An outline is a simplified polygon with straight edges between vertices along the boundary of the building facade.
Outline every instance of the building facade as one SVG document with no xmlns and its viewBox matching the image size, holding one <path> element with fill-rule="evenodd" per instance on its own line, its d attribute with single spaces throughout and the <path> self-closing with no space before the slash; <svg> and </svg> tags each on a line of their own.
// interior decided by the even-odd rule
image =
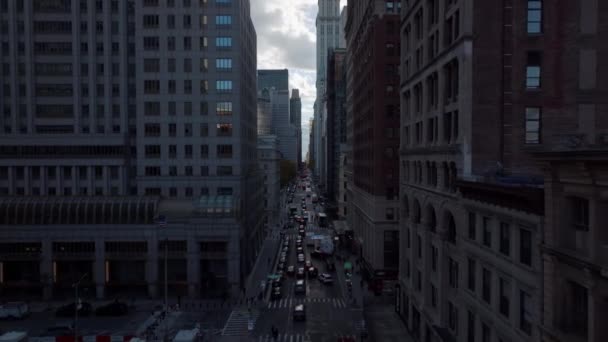
<svg viewBox="0 0 608 342">
<path fill-rule="evenodd" d="M 256 83 L 256 35 L 249 13 L 249 2 L 245 0 L 224 3 L 144 1 L 0 1 L 0 61 L 2 65 L 0 105 L 3 109 L 3 130 L 0 136 L 0 194 L 32 205 L 31 211 L 40 213 L 46 202 L 58 202 L 51 210 L 81 210 L 86 217 L 93 211 L 85 203 L 89 201 L 119 216 L 121 205 L 123 196 L 134 198 L 163 198 L 189 202 L 201 197 L 239 199 L 237 208 L 230 209 L 243 215 L 225 228 L 237 227 L 229 242 L 239 252 L 230 255 L 238 261 L 236 273 L 224 286 L 229 292 L 239 289 L 260 246 L 242 241 L 262 241 L 262 181 L 257 162 Z M 50 243 L 72 240 L 71 227 L 61 221 L 50 233 Z M 38 243 L 46 236 L 25 234 L 18 243 Z M 120 232 L 109 226 L 105 239 L 122 242 Z M 145 211 L 140 222 L 152 222 L 160 212 Z M 29 222 L 22 227 L 30 232 L 42 228 L 39 221 Z M 20 207 L 8 204 L 6 214 L 12 217 Z M 168 214 L 169 229 L 175 219 Z M 84 203 L 72 203 L 71 196 Z M 116 225 L 125 223 L 117 218 Z"/>
<path fill-rule="evenodd" d="M 257 131 L 258 135 L 269 135 L 273 132 L 272 129 L 272 112 L 271 91 L 275 91 L 267 88 L 265 88 L 259 91 L 257 106 Z"/>
<path fill-rule="evenodd" d="M 292 89 L 290 101 L 290 120 L 291 124 L 295 126 L 296 131 L 297 143 L 296 150 L 297 148 L 297 166 L 299 167 L 302 162 L 302 125 L 301 120 L 302 104 L 301 99 L 299 93 L 299 89 Z"/>
<path fill-rule="evenodd" d="M 601 158 L 592 162 L 584 155 L 591 150 L 602 150 L 597 134 L 605 128 L 595 117 L 602 107 L 597 97 L 581 95 L 601 90 L 602 86 L 594 81 L 602 71 L 593 61 L 602 55 L 592 41 L 607 33 L 593 26 L 602 16 L 598 2 L 552 3 L 537 1 L 512 1 L 500 4 L 488 2 L 403 1 L 401 28 L 401 224 L 401 250 L 396 308 L 415 338 L 420 341 L 600 341 L 607 331 L 596 323 L 606 308 L 605 278 L 601 279 L 602 259 L 591 257 L 581 264 L 576 261 L 579 238 L 576 222 L 587 222 L 580 231 L 591 231 L 594 218 L 588 208 L 601 206 L 602 199 L 591 196 L 583 184 L 589 184 L 603 168 Z M 567 158 L 575 154 L 591 166 L 586 176 L 573 170 Z M 564 145 L 573 135 L 583 137 L 580 144 Z M 584 263 L 590 272 L 572 273 L 574 263 L 579 271 Z M 580 180 L 576 187 L 568 181 L 572 176 Z"/>
<path fill-rule="evenodd" d="M 378 274 L 387 273 L 396 279 L 399 252 L 398 207 L 398 176 L 399 172 L 398 159 L 399 133 L 399 115 L 398 76 L 399 54 L 398 11 L 386 1 L 373 1 L 349 1 L 347 6 L 348 14 L 346 28 L 347 52 L 347 97 L 349 114 L 352 118 L 352 180 L 350 190 L 349 202 L 352 206 L 348 213 L 359 249 L 367 275 L 372 278 Z"/>
<path fill-rule="evenodd" d="M 277 137 L 272 135 L 260 135 L 258 138 L 258 159 L 260 164 L 260 168 L 264 178 L 264 205 L 266 218 L 265 221 L 268 227 L 273 226 L 278 223 L 280 211 L 280 168 L 281 154 L 279 150 L 279 141 Z"/>
<path fill-rule="evenodd" d="M 282 158 L 297 164 L 297 137 L 298 133 L 295 125 L 291 123 L 290 114 L 289 81 L 288 69 L 283 70 L 258 70 L 258 92 L 262 92 L 266 89 L 269 90 L 271 107 L 272 107 L 272 125 L 271 134 L 276 135 L 280 142 L 279 148 L 282 154 Z"/>
</svg>

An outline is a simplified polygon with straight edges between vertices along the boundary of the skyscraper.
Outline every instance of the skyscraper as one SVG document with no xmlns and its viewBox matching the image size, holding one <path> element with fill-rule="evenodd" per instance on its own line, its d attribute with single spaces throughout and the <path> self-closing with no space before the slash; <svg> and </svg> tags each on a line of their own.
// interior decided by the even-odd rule
<svg viewBox="0 0 608 342">
<path fill-rule="evenodd" d="M 290 100 L 290 120 L 291 124 L 295 126 L 296 130 L 297 138 L 297 156 L 298 167 L 302 162 L 302 127 L 301 118 L 302 104 L 298 89 L 292 89 L 292 94 Z"/>
<path fill-rule="evenodd" d="M 263 92 L 265 88 L 269 90 L 270 100 L 272 111 L 272 126 L 271 133 L 277 136 L 279 140 L 279 149 L 282 153 L 282 157 L 295 163 L 297 162 L 297 134 L 296 127 L 291 123 L 289 109 L 290 111 L 289 87 L 288 89 L 289 80 L 288 69 L 282 70 L 258 70 L 258 92 Z"/>
<path fill-rule="evenodd" d="M 25 252 L 24 240 L 40 253 L 40 260 L 31 261 L 19 251 L 13 261 L 0 254 L 0 278 L 9 279 L 0 286 L 2 291 L 25 278 L 46 297 L 65 290 L 84 273 L 89 275 L 83 283 L 101 298 L 105 296 L 106 288 L 118 283 L 157 296 L 163 269 L 158 250 L 166 247 L 175 252 L 168 275 L 170 292 L 195 296 L 205 293 L 238 292 L 254 261 L 261 239 L 262 186 L 257 164 L 256 113 L 256 37 L 247 0 L 225 2 L 221 7 L 211 6 L 205 1 L 68 1 L 0 1 L 1 116 L 0 155 L 0 240 L 12 249 Z M 159 232 L 155 223 L 162 215 L 165 229 Z M 35 269 L 39 277 L 21 274 Z"/>
<path fill-rule="evenodd" d="M 342 30 L 340 23 L 341 18 L 340 13 L 340 0 L 318 0 L 318 13 L 316 19 L 316 32 L 317 36 L 316 45 L 316 60 L 317 64 L 316 87 L 316 98 L 314 106 L 314 118 L 316 122 L 315 129 L 313 135 L 315 142 L 315 149 L 313 152 L 315 160 L 319 161 L 323 159 L 323 152 L 321 149 L 322 144 L 320 144 L 322 131 L 322 125 L 320 124 L 323 120 L 321 116 L 323 112 L 323 97 L 325 89 L 325 83 L 327 59 L 329 49 L 342 47 L 340 38 Z M 315 174 L 319 175 L 321 165 L 318 161 L 315 165 Z"/>
</svg>

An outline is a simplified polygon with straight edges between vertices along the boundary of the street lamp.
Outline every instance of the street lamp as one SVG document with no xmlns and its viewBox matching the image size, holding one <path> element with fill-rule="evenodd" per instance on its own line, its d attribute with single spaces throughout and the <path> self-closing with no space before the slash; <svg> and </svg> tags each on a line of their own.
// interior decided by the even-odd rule
<svg viewBox="0 0 608 342">
<path fill-rule="evenodd" d="M 74 330 L 74 336 L 75 342 L 78 342 L 78 330 L 77 326 L 78 320 L 78 309 L 79 311 L 81 305 L 80 302 L 78 292 L 78 288 L 81 282 L 88 274 L 89 273 L 85 273 L 85 274 L 81 276 L 79 280 L 73 284 L 72 285 L 73 288 L 75 288 L 75 309 Z"/>
</svg>

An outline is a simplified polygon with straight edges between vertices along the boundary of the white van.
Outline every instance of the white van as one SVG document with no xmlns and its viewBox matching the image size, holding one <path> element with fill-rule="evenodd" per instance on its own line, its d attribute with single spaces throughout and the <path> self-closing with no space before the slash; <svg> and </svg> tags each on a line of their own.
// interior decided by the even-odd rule
<svg viewBox="0 0 608 342">
<path fill-rule="evenodd" d="M 10 302 L 0 305 L 0 319 L 22 319 L 29 315 L 29 307 L 26 303 L 22 302 Z"/>
</svg>

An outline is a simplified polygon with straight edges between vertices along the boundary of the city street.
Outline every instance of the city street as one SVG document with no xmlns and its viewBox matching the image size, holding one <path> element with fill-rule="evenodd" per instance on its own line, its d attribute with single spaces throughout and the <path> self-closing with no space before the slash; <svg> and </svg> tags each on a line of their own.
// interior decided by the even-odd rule
<svg viewBox="0 0 608 342">
<path fill-rule="evenodd" d="M 357 326 L 361 318 L 361 310 L 352 307 L 349 297 L 345 295 L 344 277 L 339 277 L 335 271 L 330 272 L 335 282 L 330 285 L 321 283 L 316 276 L 311 276 L 305 273 L 305 294 L 295 294 L 296 275 L 287 275 L 288 266 L 294 266 L 297 273 L 298 268 L 304 268 L 305 263 L 297 261 L 297 250 L 296 241 L 299 235 L 298 230 L 299 224 L 295 224 L 284 229 L 280 226 L 280 231 L 272 230 L 256 265 L 255 273 L 247 290 L 247 298 L 256 297 L 260 290 L 259 284 L 263 279 L 262 274 L 276 273 L 283 247 L 282 237 L 287 239 L 289 247 L 284 265 L 285 274 L 281 287 L 281 298 L 271 298 L 271 283 L 267 282 L 267 289 L 263 301 L 254 301 L 251 305 L 242 306 L 232 312 L 223 332 L 223 336 L 248 336 L 255 341 L 273 341 L 272 328 L 277 328 L 276 341 L 309 341 L 314 342 L 335 341 L 343 337 L 355 338 L 357 334 Z M 287 203 L 288 196 L 283 197 L 281 203 L 281 222 L 286 217 L 290 206 L 297 205 L 296 215 L 305 216 L 309 219 L 305 228 L 307 236 L 314 234 L 331 237 L 332 231 L 327 228 L 319 228 L 313 221 L 318 212 L 312 201 L 312 194 L 309 198 L 301 187 L 305 182 L 298 180 L 298 186 L 291 205 Z M 310 261 L 319 273 L 328 272 L 324 260 L 312 257 L 313 245 L 307 245 L 307 239 L 303 237 L 302 246 L 305 261 Z M 305 305 L 306 319 L 302 321 L 294 321 L 294 308 L 301 304 Z M 267 265 L 271 259 L 272 271 Z M 271 256 L 267 255 L 272 251 L 276 254 Z M 304 202 L 306 210 L 301 206 Z M 253 329 L 249 331 L 251 324 Z"/>
</svg>

